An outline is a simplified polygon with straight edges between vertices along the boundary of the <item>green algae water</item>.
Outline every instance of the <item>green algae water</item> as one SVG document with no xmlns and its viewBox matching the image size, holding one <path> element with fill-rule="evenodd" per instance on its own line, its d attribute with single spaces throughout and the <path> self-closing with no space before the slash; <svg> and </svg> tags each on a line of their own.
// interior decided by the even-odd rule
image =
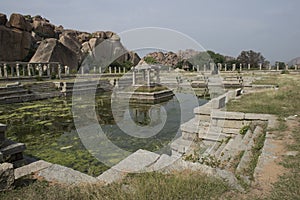
<svg viewBox="0 0 300 200">
<path fill-rule="evenodd" d="M 54 98 L 54 99 L 14 104 L 0 105 L 0 123 L 7 124 L 8 128 L 6 137 L 19 142 L 25 143 L 27 148 L 24 154 L 27 156 L 66 166 L 93 176 L 97 176 L 109 168 L 98 160 L 85 148 L 80 139 L 74 125 L 72 109 L 72 100 L 64 98 Z M 178 137 L 177 132 L 180 126 L 178 123 L 178 116 L 180 113 L 176 107 L 176 98 L 154 106 L 158 108 L 162 106 L 169 108 L 168 120 L 164 128 L 158 134 L 153 137 L 147 138 L 141 138 L 133 137 L 123 133 L 118 127 L 115 122 L 111 107 L 111 92 L 96 96 L 96 103 L 95 107 L 99 124 L 105 131 L 107 137 L 117 146 L 129 152 L 134 152 L 139 149 L 145 149 L 151 151 L 157 151 L 168 144 L 174 137 Z M 159 112 L 152 112 L 150 117 L 149 112 L 151 106 L 134 104 L 130 106 L 129 116 L 135 123 L 141 126 L 147 125 L 151 120 L 150 118 L 160 121 Z M 119 155 L 115 152 L 111 152 L 111 154 L 107 155 L 110 159 L 118 161 Z M 186 113 L 182 123 L 194 117 L 193 113 Z M 188 94 L 182 94 L 187 101 L 190 98 Z M 199 100 L 199 105 L 203 104 L 207 101 Z M 124 114 L 124 110 L 120 110 L 120 115 Z"/>
</svg>

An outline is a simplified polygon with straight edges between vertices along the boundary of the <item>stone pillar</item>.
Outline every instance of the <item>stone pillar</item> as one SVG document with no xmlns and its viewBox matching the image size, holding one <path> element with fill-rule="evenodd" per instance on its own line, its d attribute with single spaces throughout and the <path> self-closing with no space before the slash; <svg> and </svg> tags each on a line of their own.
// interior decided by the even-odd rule
<svg viewBox="0 0 300 200">
<path fill-rule="evenodd" d="M 287 63 L 285 66 L 285 70 L 288 70 L 289 67 Z"/>
<path fill-rule="evenodd" d="M 99 70 L 99 74 L 103 73 L 102 72 L 102 69 L 100 65 Z"/>
<path fill-rule="evenodd" d="M 242 64 L 240 62 L 240 71 L 242 71 Z"/>
<path fill-rule="evenodd" d="M 200 68 L 198 64 L 197 67 L 197 72 L 200 72 Z"/>
<path fill-rule="evenodd" d="M 124 66 L 123 68 L 123 72 L 125 75 L 126 71 L 126 68 Z"/>
<path fill-rule="evenodd" d="M 31 76 L 31 64 L 28 63 L 27 66 L 28 76 Z"/>
<path fill-rule="evenodd" d="M 227 64 L 225 64 L 224 72 L 225 71 L 226 73 L 227 69 Z"/>
<path fill-rule="evenodd" d="M 277 63 L 276 66 L 276 70 L 279 71 L 279 63 Z"/>
<path fill-rule="evenodd" d="M 168 71 L 171 71 L 171 67 L 169 65 Z"/>
<path fill-rule="evenodd" d="M 43 70 L 41 64 L 38 64 L 39 76 L 41 77 L 43 74 Z"/>
<path fill-rule="evenodd" d="M 96 73 L 96 67 L 95 65 L 93 69 L 94 73 L 95 75 Z"/>
<path fill-rule="evenodd" d="M 207 66 L 206 68 L 206 64 L 204 64 L 204 71 L 205 73 Z"/>
<path fill-rule="evenodd" d="M 7 69 L 7 65 L 8 64 L 4 63 L 4 77 L 8 78 L 6 77 L 8 77 Z"/>
<path fill-rule="evenodd" d="M 109 68 L 109 72 L 111 75 L 112 71 L 111 67 L 109 67 Z"/>
<path fill-rule="evenodd" d="M 116 75 L 117 71 L 117 68 L 115 66 L 114 68 L 114 72 Z"/>
<path fill-rule="evenodd" d="M 147 86 L 150 86 L 151 82 L 151 78 L 150 80 L 151 76 L 150 78 L 151 71 L 149 68 L 147 71 Z"/>
<path fill-rule="evenodd" d="M 251 64 L 248 64 L 248 70 L 252 69 L 251 68 Z"/>
<path fill-rule="evenodd" d="M 233 64 L 232 69 L 232 71 L 235 71 L 236 69 L 236 64 Z"/>
<path fill-rule="evenodd" d="M 215 71 L 214 68 L 215 64 L 214 63 L 210 63 L 210 71 Z"/>
<path fill-rule="evenodd" d="M 65 74 L 66 76 L 69 75 L 69 67 L 67 66 L 65 66 Z"/>
<path fill-rule="evenodd" d="M 136 74 L 135 67 L 133 67 L 132 70 L 133 71 L 132 84 L 134 87 L 136 84 Z"/>
<path fill-rule="evenodd" d="M 118 71 L 120 75 L 121 73 L 121 67 L 118 67 Z"/>
<path fill-rule="evenodd" d="M 51 64 L 47 64 L 47 76 L 50 77 L 51 76 L 50 65 Z"/>
<path fill-rule="evenodd" d="M 2 72 L 2 66 L 0 66 L 0 77 L 3 77 Z"/>
<path fill-rule="evenodd" d="M 259 66 L 259 70 L 262 70 L 262 64 L 260 62 Z"/>
<path fill-rule="evenodd" d="M 17 62 L 16 67 L 16 71 L 17 77 L 20 77 L 19 62 L 18 64 Z"/>
<path fill-rule="evenodd" d="M 81 73 L 83 76 L 84 72 L 84 66 L 81 66 Z"/>
<path fill-rule="evenodd" d="M 297 64 L 295 64 L 294 68 L 295 66 L 295 70 L 297 70 Z"/>
<path fill-rule="evenodd" d="M 58 64 L 58 77 L 60 80 L 61 76 L 61 66 L 62 65 Z M 83 68 L 82 66 L 82 70 L 83 72 Z"/>
<path fill-rule="evenodd" d="M 269 70 L 273 69 L 272 68 L 272 67 L 269 63 Z"/>
</svg>

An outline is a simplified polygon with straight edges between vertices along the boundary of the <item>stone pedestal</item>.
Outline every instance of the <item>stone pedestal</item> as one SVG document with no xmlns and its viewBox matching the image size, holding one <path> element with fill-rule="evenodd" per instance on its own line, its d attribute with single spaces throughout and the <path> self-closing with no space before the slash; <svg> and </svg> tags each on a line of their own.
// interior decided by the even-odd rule
<svg viewBox="0 0 300 200">
<path fill-rule="evenodd" d="M 251 68 L 251 64 L 248 64 L 248 70 L 252 69 Z"/>
</svg>

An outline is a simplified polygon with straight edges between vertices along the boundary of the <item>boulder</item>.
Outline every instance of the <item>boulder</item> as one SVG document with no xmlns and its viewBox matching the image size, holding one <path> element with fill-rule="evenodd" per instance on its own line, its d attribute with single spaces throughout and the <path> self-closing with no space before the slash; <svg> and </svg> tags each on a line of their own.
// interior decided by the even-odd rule
<svg viewBox="0 0 300 200">
<path fill-rule="evenodd" d="M 84 42 L 82 45 L 81 51 L 85 54 L 89 52 L 94 50 L 98 44 L 99 45 L 102 41 L 103 43 L 104 39 L 99 37 L 100 38 L 91 38 L 88 42 Z"/>
<path fill-rule="evenodd" d="M 111 38 L 113 35 L 117 35 L 115 33 L 110 31 L 106 31 L 105 34 L 107 38 Z"/>
<path fill-rule="evenodd" d="M 0 26 L 0 61 L 9 61 L 24 60 L 27 56 L 30 50 L 32 41 L 31 33 L 27 32 L 28 31 L 23 31 L 19 29 L 11 29 L 4 26 Z"/>
<path fill-rule="evenodd" d="M 12 14 L 11 15 L 9 21 L 10 26 L 21 30 L 30 32 L 32 29 L 32 27 L 30 23 L 26 21 L 25 17 L 23 15 L 14 13 Z"/>
<path fill-rule="evenodd" d="M 103 31 L 99 31 L 92 33 L 93 37 L 101 38 L 106 39 L 107 39 L 106 33 Z"/>
<path fill-rule="evenodd" d="M 76 54 L 77 56 L 77 60 L 80 62 L 82 58 L 81 48 L 81 44 L 76 37 L 74 37 L 66 35 L 62 35 L 59 40 L 60 44 L 61 43 Z"/>
<path fill-rule="evenodd" d="M 85 32 L 81 33 L 77 36 L 77 38 L 82 45 L 83 43 L 89 41 L 91 37 L 91 34 L 87 33 L 83 33 Z"/>
<path fill-rule="evenodd" d="M 139 63 L 141 59 L 137 53 L 131 51 L 131 52 L 128 53 L 128 56 L 127 61 L 129 61 L 135 66 Z"/>
<path fill-rule="evenodd" d="M 30 62 L 59 62 L 63 65 L 69 66 L 71 70 L 77 70 L 78 64 L 77 57 L 76 53 L 65 46 L 56 39 L 52 38 L 47 39 L 42 41 L 33 57 L 31 58 Z"/>
<path fill-rule="evenodd" d="M 46 20 L 42 20 L 39 18 L 35 18 L 37 17 L 33 18 L 33 31 L 41 37 L 46 38 L 55 38 L 56 36 L 55 30 L 55 26 L 47 21 Z"/>
<path fill-rule="evenodd" d="M 14 174 L 14 169 L 12 164 L 10 163 L 4 163 L 0 164 L 0 192 L 13 189 L 14 179 L 15 181 Z"/>
<path fill-rule="evenodd" d="M 6 25 L 7 21 L 7 16 L 4 14 L 0 13 L 0 25 Z"/>
</svg>

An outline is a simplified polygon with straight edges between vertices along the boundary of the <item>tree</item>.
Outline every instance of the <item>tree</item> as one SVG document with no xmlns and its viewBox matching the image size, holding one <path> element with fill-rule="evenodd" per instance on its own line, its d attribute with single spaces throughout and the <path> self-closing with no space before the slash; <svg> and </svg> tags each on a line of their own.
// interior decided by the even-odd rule
<svg viewBox="0 0 300 200">
<path fill-rule="evenodd" d="M 154 58 L 150 56 L 148 56 L 144 58 L 144 61 L 148 64 L 157 64 L 157 60 Z"/>
<path fill-rule="evenodd" d="M 220 63 L 223 64 L 224 63 L 226 59 L 224 58 L 226 57 L 218 53 L 216 53 L 210 50 L 209 50 L 206 52 L 210 55 L 211 59 L 215 62 L 214 63 L 218 64 L 216 63 Z"/>
<path fill-rule="evenodd" d="M 260 63 L 263 64 L 265 64 L 266 61 L 262 54 L 259 52 L 255 52 L 251 50 L 247 51 L 242 51 L 238 57 L 237 56 L 237 60 L 239 63 L 246 64 L 251 64 L 252 67 L 258 67 Z"/>
</svg>

